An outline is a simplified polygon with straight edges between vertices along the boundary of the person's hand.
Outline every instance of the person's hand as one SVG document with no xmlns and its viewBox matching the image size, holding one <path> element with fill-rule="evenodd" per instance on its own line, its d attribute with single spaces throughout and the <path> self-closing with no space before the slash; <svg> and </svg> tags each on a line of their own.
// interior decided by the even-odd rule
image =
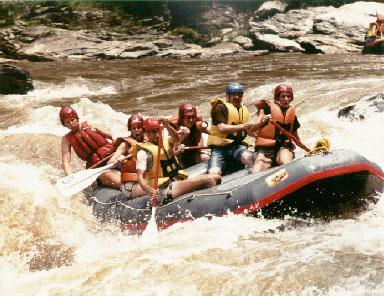
<svg viewBox="0 0 384 296">
<path fill-rule="evenodd" d="M 117 162 L 122 164 L 124 162 L 129 158 L 129 156 L 119 155 L 116 160 Z"/>
<path fill-rule="evenodd" d="M 190 133 L 190 129 L 187 127 L 181 126 L 177 132 L 178 134 L 182 136 L 183 135 L 189 135 Z"/>
<path fill-rule="evenodd" d="M 247 131 L 250 127 L 251 129 L 252 123 L 251 122 L 247 122 L 247 123 L 242 124 L 242 129 L 240 130 Z"/>
<path fill-rule="evenodd" d="M 185 148 L 185 145 L 183 144 L 179 144 L 176 149 L 175 152 L 175 154 L 179 154 L 184 152 Z"/>
<path fill-rule="evenodd" d="M 261 119 L 260 120 L 260 125 L 262 125 L 269 121 L 270 119 L 271 121 L 272 116 L 271 118 L 271 114 L 267 114 L 269 115 L 263 115 Z"/>
<path fill-rule="evenodd" d="M 154 199 L 158 200 L 159 195 L 159 191 L 158 189 L 150 188 L 148 193 L 151 198 Z"/>
<path fill-rule="evenodd" d="M 159 117 L 159 119 L 158 119 L 160 124 L 163 124 L 166 128 L 169 124 L 169 120 L 167 118 L 163 117 Z"/>
</svg>

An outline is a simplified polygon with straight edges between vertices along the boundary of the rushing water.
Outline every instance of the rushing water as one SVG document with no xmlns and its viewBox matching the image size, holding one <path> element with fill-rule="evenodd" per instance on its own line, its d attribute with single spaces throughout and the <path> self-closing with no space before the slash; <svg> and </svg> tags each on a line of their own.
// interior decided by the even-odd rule
<svg viewBox="0 0 384 296">
<path fill-rule="evenodd" d="M 288 217 L 282 220 L 272 220 L 240 216 L 231 216 L 174 225 L 149 242 L 140 237 L 124 234 L 114 225 L 102 225 L 93 217 L 82 192 L 70 198 L 59 195 L 54 185 L 57 178 L 62 176 L 60 153 L 60 138 L 67 131 L 60 124 L 57 114 L 61 105 L 71 105 L 77 109 L 81 118 L 116 135 L 126 135 L 126 121 L 129 113 L 139 111 L 147 115 L 174 115 L 180 102 L 189 101 L 194 102 L 205 117 L 209 117 L 209 98 L 224 95 L 225 84 L 232 81 L 241 81 L 246 87 L 244 101 L 254 113 L 253 101 L 260 98 L 270 98 L 275 85 L 284 82 L 293 84 L 301 125 L 300 134 L 306 144 L 311 147 L 320 137 L 329 136 L 333 149 L 346 148 L 357 151 L 384 167 L 383 114 L 370 112 L 363 121 L 350 121 L 336 117 L 338 108 L 367 96 L 372 96 L 382 91 L 384 66 L 382 57 L 352 55 L 320 55 L 278 54 L 258 57 L 233 57 L 206 60 L 194 59 L 185 60 L 147 59 L 132 61 L 74 61 L 18 64 L 31 72 L 36 89 L 26 95 L 0 96 L 0 186 L 1 220 L 0 229 L 0 295 L 384 295 L 384 198 L 380 195 L 378 202 L 356 216 L 332 221 L 300 220 Z M 83 164 L 76 159 L 74 168 L 82 170 Z"/>
</svg>

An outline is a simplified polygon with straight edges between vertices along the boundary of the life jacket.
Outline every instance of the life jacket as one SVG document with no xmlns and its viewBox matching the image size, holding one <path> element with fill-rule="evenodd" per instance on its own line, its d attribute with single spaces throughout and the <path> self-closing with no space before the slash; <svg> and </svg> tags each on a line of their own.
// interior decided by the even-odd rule
<svg viewBox="0 0 384 296">
<path fill-rule="evenodd" d="M 384 23 L 379 24 L 374 22 L 369 24 L 369 28 L 365 36 L 365 40 L 366 39 L 369 37 L 382 37 L 380 36 L 384 35 Z M 375 24 L 376 29 L 377 30 L 373 31 L 373 27 Z"/>
<path fill-rule="evenodd" d="M 186 177 L 185 172 L 182 171 L 174 156 L 173 151 L 169 144 L 168 140 L 163 140 L 163 146 L 160 153 L 160 168 L 158 178 L 158 186 L 165 184 L 173 177 L 182 175 L 184 178 Z M 137 143 L 137 152 L 141 149 L 146 151 L 150 153 L 151 158 L 148 162 L 147 170 L 144 175 L 144 177 L 148 182 L 151 187 L 153 187 L 156 174 L 156 167 L 158 150 L 158 146 L 150 142 L 144 143 Z M 134 160 L 137 160 L 137 153 L 135 153 Z"/>
<path fill-rule="evenodd" d="M 231 125 L 236 125 L 248 122 L 249 117 L 249 113 L 248 109 L 245 105 L 241 104 L 241 107 L 238 109 L 232 104 L 224 100 L 215 98 L 211 100 L 211 115 L 218 104 L 224 104 L 228 111 L 228 116 L 226 124 Z M 210 134 L 208 138 L 208 146 L 224 146 L 232 143 L 236 140 L 237 142 L 241 142 L 245 139 L 246 135 L 245 131 L 240 132 L 236 132 L 228 134 L 224 133 L 220 133 L 216 125 L 212 125 L 210 130 Z"/>
<path fill-rule="evenodd" d="M 65 137 L 68 142 L 73 148 L 78 157 L 86 162 L 86 169 L 92 166 L 111 154 L 116 150 L 116 146 L 114 143 L 110 143 L 101 133 L 98 129 L 94 129 L 87 125 L 87 122 L 85 122 L 80 125 L 80 129 L 75 132 L 70 132 L 65 135 Z"/>
<path fill-rule="evenodd" d="M 265 100 L 257 105 L 261 105 L 264 102 L 268 104 L 271 110 L 271 119 L 276 122 L 280 124 L 283 128 L 290 132 L 293 132 L 294 123 L 296 115 L 294 106 L 290 106 L 286 111 L 284 115 L 279 105 L 273 102 Z M 272 147 L 276 146 L 276 136 L 279 131 L 272 123 L 269 122 L 259 130 L 258 135 L 255 142 L 255 146 Z M 286 142 L 292 141 L 287 139 Z"/>
<path fill-rule="evenodd" d="M 125 161 L 121 170 L 121 183 L 124 184 L 128 182 L 137 182 L 136 161 L 136 160 L 132 158 Z M 129 151 L 128 149 L 128 154 L 134 155 L 137 154 L 137 141 L 131 136 L 128 137 L 123 139 L 130 145 Z M 132 144 L 135 143 L 136 141 L 136 144 Z"/>
</svg>

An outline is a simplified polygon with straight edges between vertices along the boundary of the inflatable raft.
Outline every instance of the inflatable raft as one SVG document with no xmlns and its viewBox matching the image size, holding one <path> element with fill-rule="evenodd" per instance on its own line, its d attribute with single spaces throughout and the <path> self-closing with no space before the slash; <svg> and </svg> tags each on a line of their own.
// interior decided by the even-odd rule
<svg viewBox="0 0 384 296">
<path fill-rule="evenodd" d="M 230 213 L 241 214 L 262 215 L 266 217 L 281 217 L 287 215 L 328 218 L 336 217 L 351 210 L 360 209 L 369 203 L 370 198 L 375 198 L 376 193 L 383 192 L 384 174 L 381 168 L 358 153 L 348 150 L 338 150 L 324 154 L 298 158 L 283 166 L 275 167 L 263 172 L 252 174 L 249 170 L 245 169 L 223 177 L 222 184 L 212 188 L 198 191 L 184 195 L 173 201 L 156 209 L 156 221 L 159 228 L 165 228 L 175 223 L 188 221 L 202 217 L 223 216 Z M 104 187 L 96 187 L 92 195 L 93 213 L 104 221 L 117 221 L 123 229 L 139 232 L 144 230 L 151 216 L 151 208 L 149 196 L 145 196 L 128 201 L 120 191 Z M 206 164 L 201 164 L 188 169 L 190 176 L 206 172 Z"/>
</svg>

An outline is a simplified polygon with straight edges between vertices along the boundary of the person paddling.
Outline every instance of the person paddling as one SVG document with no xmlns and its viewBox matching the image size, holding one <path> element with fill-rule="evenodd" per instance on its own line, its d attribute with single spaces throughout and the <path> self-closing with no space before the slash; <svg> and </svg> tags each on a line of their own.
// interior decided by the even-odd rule
<svg viewBox="0 0 384 296">
<path fill-rule="evenodd" d="M 248 122 L 249 116 L 248 108 L 242 104 L 242 100 L 244 92 L 243 86 L 239 83 L 229 83 L 226 89 L 227 100 L 215 98 L 211 100 L 212 109 L 211 107 L 212 124 L 208 140 L 208 144 L 211 148 L 211 157 L 208 166 L 208 172 L 211 174 L 221 174 L 233 171 L 242 167 L 252 167 L 253 157 L 251 152 L 247 150 L 247 146 L 244 141 L 247 135 L 247 131 L 251 128 L 253 124 Z"/>
<path fill-rule="evenodd" d="M 185 103 L 179 106 L 179 112 L 177 120 L 177 130 L 180 136 L 179 142 L 176 144 L 176 148 L 175 153 L 184 168 L 186 168 L 209 159 L 209 155 L 200 149 L 186 150 L 185 147 L 190 147 L 203 146 L 204 144 L 203 133 L 208 134 L 209 132 L 207 129 L 208 124 L 202 120 L 202 116 L 198 116 L 196 108 L 190 103 Z"/>
<path fill-rule="evenodd" d="M 67 127 L 71 131 L 62 137 L 61 145 L 62 163 L 63 169 L 66 176 L 70 175 L 73 173 L 71 152 L 73 148 L 78 157 L 86 162 L 86 168 L 92 168 L 101 166 L 107 164 L 108 158 L 116 149 L 116 143 L 114 143 L 111 135 L 96 128 L 92 128 L 87 122 L 80 123 L 77 112 L 72 107 L 62 107 L 59 114 L 60 120 L 63 126 Z M 99 176 L 98 180 L 104 185 L 114 188 L 120 188 L 120 172 L 116 170 L 108 170 Z"/>
<path fill-rule="evenodd" d="M 377 16 L 376 22 L 370 24 L 367 32 L 365 36 L 365 41 L 366 45 L 364 48 L 363 53 L 375 53 L 384 54 L 384 17 L 381 16 Z"/>
<path fill-rule="evenodd" d="M 136 154 L 136 148 L 138 143 L 144 143 L 144 134 L 143 117 L 139 114 L 132 114 L 129 118 L 127 122 L 128 131 L 130 132 L 130 136 L 124 138 L 122 143 L 117 147 L 116 151 L 112 157 L 110 161 L 122 161 L 121 176 L 121 189 L 127 199 L 131 199 L 145 195 L 146 193 L 141 187 L 137 180 L 136 161 L 131 156 Z M 130 155 L 129 159 L 125 159 Z"/>
<path fill-rule="evenodd" d="M 178 135 L 170 125 L 167 119 L 149 118 L 144 120 L 144 127 L 145 133 L 148 138 L 148 143 L 138 143 L 137 163 L 136 165 L 138 181 L 142 188 L 152 197 L 159 200 L 159 204 L 164 204 L 184 194 L 191 192 L 195 190 L 207 188 L 215 186 L 221 179 L 219 175 L 211 176 L 206 174 L 204 175 L 193 177 L 189 179 L 184 179 L 187 177 L 181 170 L 174 156 L 173 144 L 179 141 Z M 161 124 L 168 130 L 169 135 L 167 139 L 161 139 L 162 142 L 160 155 L 158 155 L 158 136 L 162 129 Z M 160 159 L 160 167 L 159 174 L 156 176 L 156 165 L 158 156 Z M 157 177 L 159 190 L 154 189 L 155 180 Z"/>
<path fill-rule="evenodd" d="M 294 98 L 292 87 L 286 84 L 279 84 L 274 91 L 274 101 L 261 100 L 256 105 L 258 112 L 257 125 L 259 128 L 256 133 L 255 150 L 257 154 L 252 170 L 254 173 L 262 171 L 267 169 L 274 165 L 281 165 L 290 162 L 294 157 L 294 152 L 295 146 L 292 142 L 292 139 L 288 139 L 287 135 L 280 129 L 283 129 L 290 133 L 300 140 L 297 131 L 300 126 L 296 113 L 294 105 L 291 104 Z"/>
</svg>

